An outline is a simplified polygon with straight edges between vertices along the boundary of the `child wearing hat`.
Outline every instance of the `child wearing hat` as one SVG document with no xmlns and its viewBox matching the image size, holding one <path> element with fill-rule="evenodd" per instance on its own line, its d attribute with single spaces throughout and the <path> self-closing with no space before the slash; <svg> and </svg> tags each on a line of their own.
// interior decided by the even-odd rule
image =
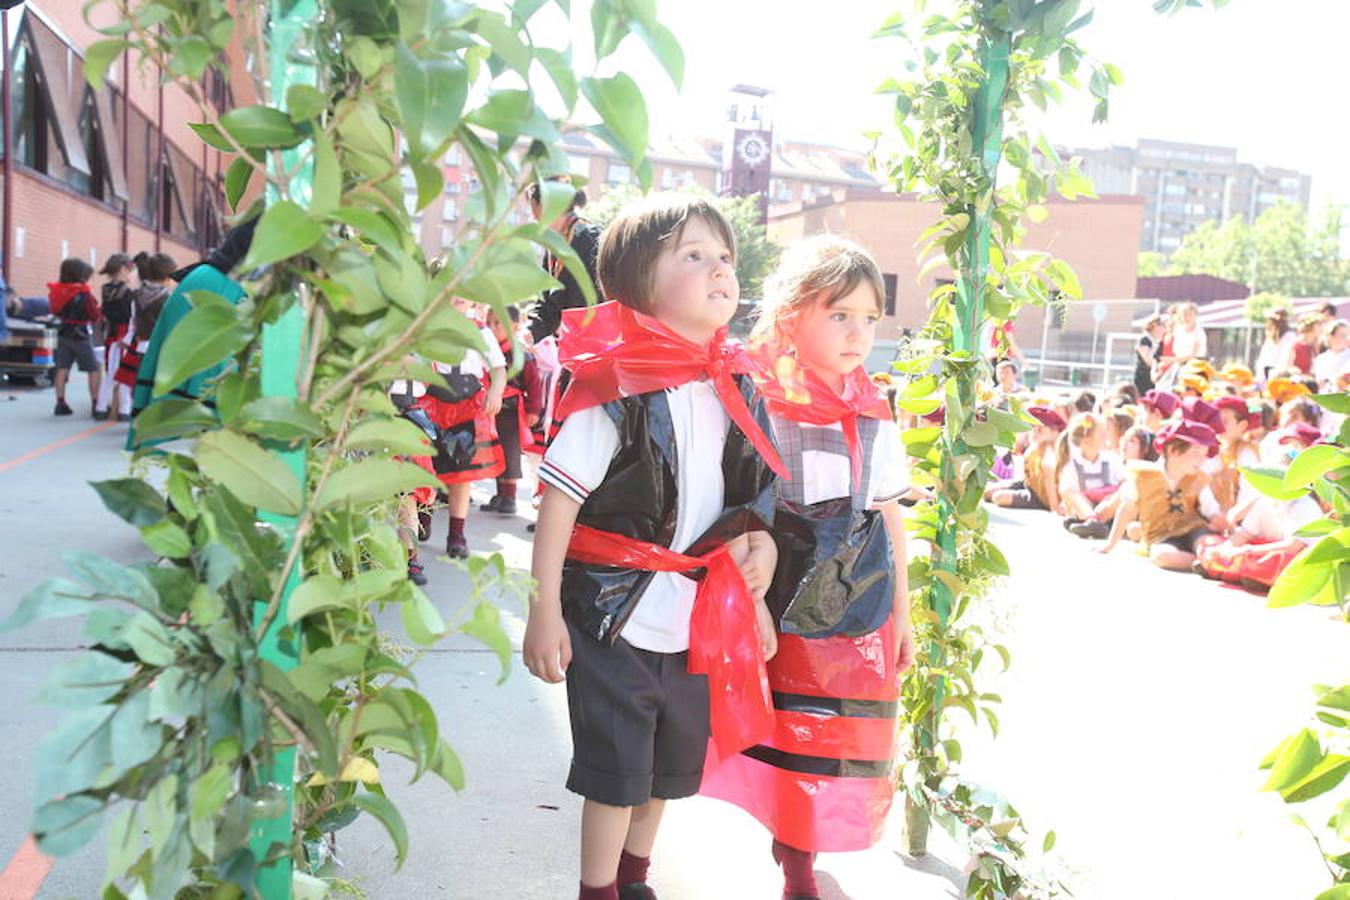
<svg viewBox="0 0 1350 900">
<path fill-rule="evenodd" d="M 1136 461 L 1127 465 L 1127 477 L 1121 490 L 1121 501 L 1108 538 L 1099 551 L 1106 554 L 1114 549 L 1131 525 L 1135 523 L 1139 538 L 1154 565 L 1170 570 L 1188 571 L 1195 560 L 1198 540 L 1213 532 L 1210 520 L 1220 511 L 1208 489 L 1208 477 L 1203 470 L 1206 459 L 1218 453 L 1218 438 L 1208 425 L 1184 420 L 1169 423 L 1157 437 L 1163 452 L 1159 460 L 1151 463 Z"/>
<path fill-rule="evenodd" d="M 1053 408 L 1036 405 L 1025 410 L 1038 422 L 1031 434 L 1028 446 L 1023 456 L 1023 479 L 994 485 L 986 490 L 986 498 L 1000 507 L 1024 509 L 1057 510 L 1060 504 L 1056 482 L 1056 446 L 1059 435 L 1067 426 L 1065 418 Z"/>
<path fill-rule="evenodd" d="M 1173 393 L 1168 391 L 1155 389 L 1147 392 L 1140 399 L 1139 404 L 1143 413 L 1143 420 L 1139 423 L 1157 435 L 1181 407 L 1180 399 Z"/>
</svg>

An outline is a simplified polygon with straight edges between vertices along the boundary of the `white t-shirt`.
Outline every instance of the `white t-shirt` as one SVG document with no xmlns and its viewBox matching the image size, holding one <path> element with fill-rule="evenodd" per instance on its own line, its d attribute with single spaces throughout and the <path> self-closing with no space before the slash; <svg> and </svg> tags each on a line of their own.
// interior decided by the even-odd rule
<svg viewBox="0 0 1350 900">
<path fill-rule="evenodd" d="M 705 381 L 695 381 L 666 390 L 675 436 L 677 508 L 671 549 L 681 553 L 717 521 L 722 512 L 725 492 L 722 459 L 730 420 L 710 383 Z M 581 503 L 601 484 L 619 447 L 618 430 L 603 408 L 598 405 L 569 415 L 548 448 L 538 478 Z M 698 584 L 678 573 L 656 573 L 621 632 L 621 637 L 634 647 L 654 652 L 677 653 L 689 648 L 689 623 Z"/>
<path fill-rule="evenodd" d="M 1273 374 L 1282 368 L 1290 346 L 1297 340 L 1297 334 L 1291 330 L 1285 333 L 1277 342 L 1271 342 L 1268 337 L 1261 346 L 1256 362 L 1256 377 L 1263 382 L 1267 379 L 1269 369 L 1269 374 Z"/>
<path fill-rule="evenodd" d="M 873 441 L 869 479 L 866 488 L 869 508 L 898 498 L 910 485 L 907 457 L 895 421 L 881 420 Z M 826 450 L 805 449 L 802 453 L 804 503 L 808 505 L 850 495 L 852 491 L 852 461 L 846 456 Z M 819 426 L 797 423 L 802 430 L 816 429 L 831 430 L 842 435 L 843 429 L 840 423 Z"/>
<path fill-rule="evenodd" d="M 1179 327 L 1173 332 L 1171 349 L 1173 356 L 1180 359 L 1191 358 L 1202 358 L 1207 356 L 1207 335 L 1203 328 L 1197 326 L 1193 329 Z"/>
<path fill-rule="evenodd" d="M 486 356 L 474 349 L 466 350 L 465 355 L 458 367 L 461 372 L 481 377 L 494 368 L 505 368 L 507 364 L 504 354 L 490 329 L 483 327 L 479 330 L 486 349 Z M 408 388 L 408 381 L 402 379 L 394 381 L 389 392 L 396 395 L 406 394 Z M 412 396 L 422 397 L 426 391 L 425 383 L 412 381 Z M 432 366 L 437 372 L 448 373 L 455 367 L 450 364 L 433 361 Z"/>
<path fill-rule="evenodd" d="M 1277 541 L 1293 537 L 1297 531 L 1322 517 L 1322 511 L 1315 500 L 1308 496 L 1289 501 L 1279 501 L 1263 495 L 1256 502 L 1241 524 L 1242 530 L 1252 536 L 1269 541 Z"/>
<path fill-rule="evenodd" d="M 1334 387 L 1337 378 L 1343 373 L 1350 369 L 1350 347 L 1339 351 L 1327 350 L 1317 356 L 1313 363 L 1313 374 L 1320 386 L 1330 384 Z"/>
</svg>

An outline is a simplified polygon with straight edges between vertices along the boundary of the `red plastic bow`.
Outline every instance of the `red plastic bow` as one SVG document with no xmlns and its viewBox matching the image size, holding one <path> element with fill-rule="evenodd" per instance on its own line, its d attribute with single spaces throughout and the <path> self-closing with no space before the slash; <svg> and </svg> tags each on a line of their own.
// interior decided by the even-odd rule
<svg viewBox="0 0 1350 900">
<path fill-rule="evenodd" d="M 845 377 L 845 389 L 842 396 L 829 387 L 815 372 L 797 363 L 794 357 L 763 348 L 754 355 L 756 381 L 769 404 L 770 412 L 785 419 L 811 425 L 841 424 L 850 456 L 854 490 L 860 487 L 863 459 L 857 423 L 858 416 L 890 421 L 893 417 L 889 402 L 860 365 Z"/>
<path fill-rule="evenodd" d="M 653 318 L 612 301 L 590 308 L 565 309 L 558 353 L 562 364 L 574 377 L 558 408 L 558 418 L 617 399 L 674 387 L 707 376 L 729 416 L 775 473 L 787 478 L 787 471 L 772 443 L 754 421 L 732 375 L 752 372 L 753 365 L 741 345 L 726 341 L 727 329 L 721 329 L 707 345 L 699 345 L 678 335 Z"/>
<path fill-rule="evenodd" d="M 763 649 L 758 636 L 754 602 L 737 566 L 724 545 L 701 557 L 688 556 L 662 546 L 580 525 L 574 529 L 567 557 L 581 563 L 639 569 L 644 571 L 688 573 L 701 568 L 707 571 L 698 588 L 691 618 L 688 672 L 708 675 L 712 740 L 722 758 L 762 742 L 773 732 L 775 720 Z"/>
</svg>

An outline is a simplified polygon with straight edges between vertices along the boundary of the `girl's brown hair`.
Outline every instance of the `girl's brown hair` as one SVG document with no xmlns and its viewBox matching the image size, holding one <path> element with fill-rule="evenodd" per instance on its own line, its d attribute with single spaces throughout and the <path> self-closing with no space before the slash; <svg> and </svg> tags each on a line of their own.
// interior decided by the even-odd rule
<svg viewBox="0 0 1350 900">
<path fill-rule="evenodd" d="M 650 312 L 657 262 L 663 250 L 673 242 L 677 243 L 690 218 L 701 218 L 725 244 L 735 258 L 737 250 L 734 233 L 729 223 L 711 200 L 691 194 L 661 191 L 625 207 L 602 232 L 597 257 L 597 274 L 603 299 L 613 300 L 644 313 Z"/>
<path fill-rule="evenodd" d="M 751 334 L 751 341 L 769 341 L 785 346 L 787 332 L 793 319 L 820 297 L 827 306 L 852 293 L 861 283 L 871 286 L 876 299 L 878 314 L 883 312 L 885 288 L 878 266 L 866 250 L 852 241 L 833 235 L 818 235 L 796 242 L 787 250 L 774 273 L 765 283 L 764 293 Z"/>
<path fill-rule="evenodd" d="M 1093 413 L 1081 412 L 1071 419 L 1066 430 L 1061 433 L 1056 443 L 1056 463 L 1054 473 L 1056 481 L 1071 458 L 1070 448 L 1081 446 L 1084 440 L 1093 434 L 1101 424 L 1099 419 Z"/>
</svg>

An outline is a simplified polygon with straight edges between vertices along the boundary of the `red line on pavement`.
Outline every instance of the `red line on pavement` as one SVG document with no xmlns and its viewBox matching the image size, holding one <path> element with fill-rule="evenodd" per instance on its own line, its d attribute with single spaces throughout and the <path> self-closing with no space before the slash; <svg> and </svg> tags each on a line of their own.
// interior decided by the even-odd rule
<svg viewBox="0 0 1350 900">
<path fill-rule="evenodd" d="M 0 874 L 0 900 L 32 900 L 53 866 L 53 860 L 38 850 L 35 840 L 29 835 Z"/>
<path fill-rule="evenodd" d="M 0 463 L 0 473 L 75 443 L 103 430 L 110 428 L 117 423 L 110 421 L 92 427 L 63 439 L 44 446 L 9 460 Z"/>
</svg>

